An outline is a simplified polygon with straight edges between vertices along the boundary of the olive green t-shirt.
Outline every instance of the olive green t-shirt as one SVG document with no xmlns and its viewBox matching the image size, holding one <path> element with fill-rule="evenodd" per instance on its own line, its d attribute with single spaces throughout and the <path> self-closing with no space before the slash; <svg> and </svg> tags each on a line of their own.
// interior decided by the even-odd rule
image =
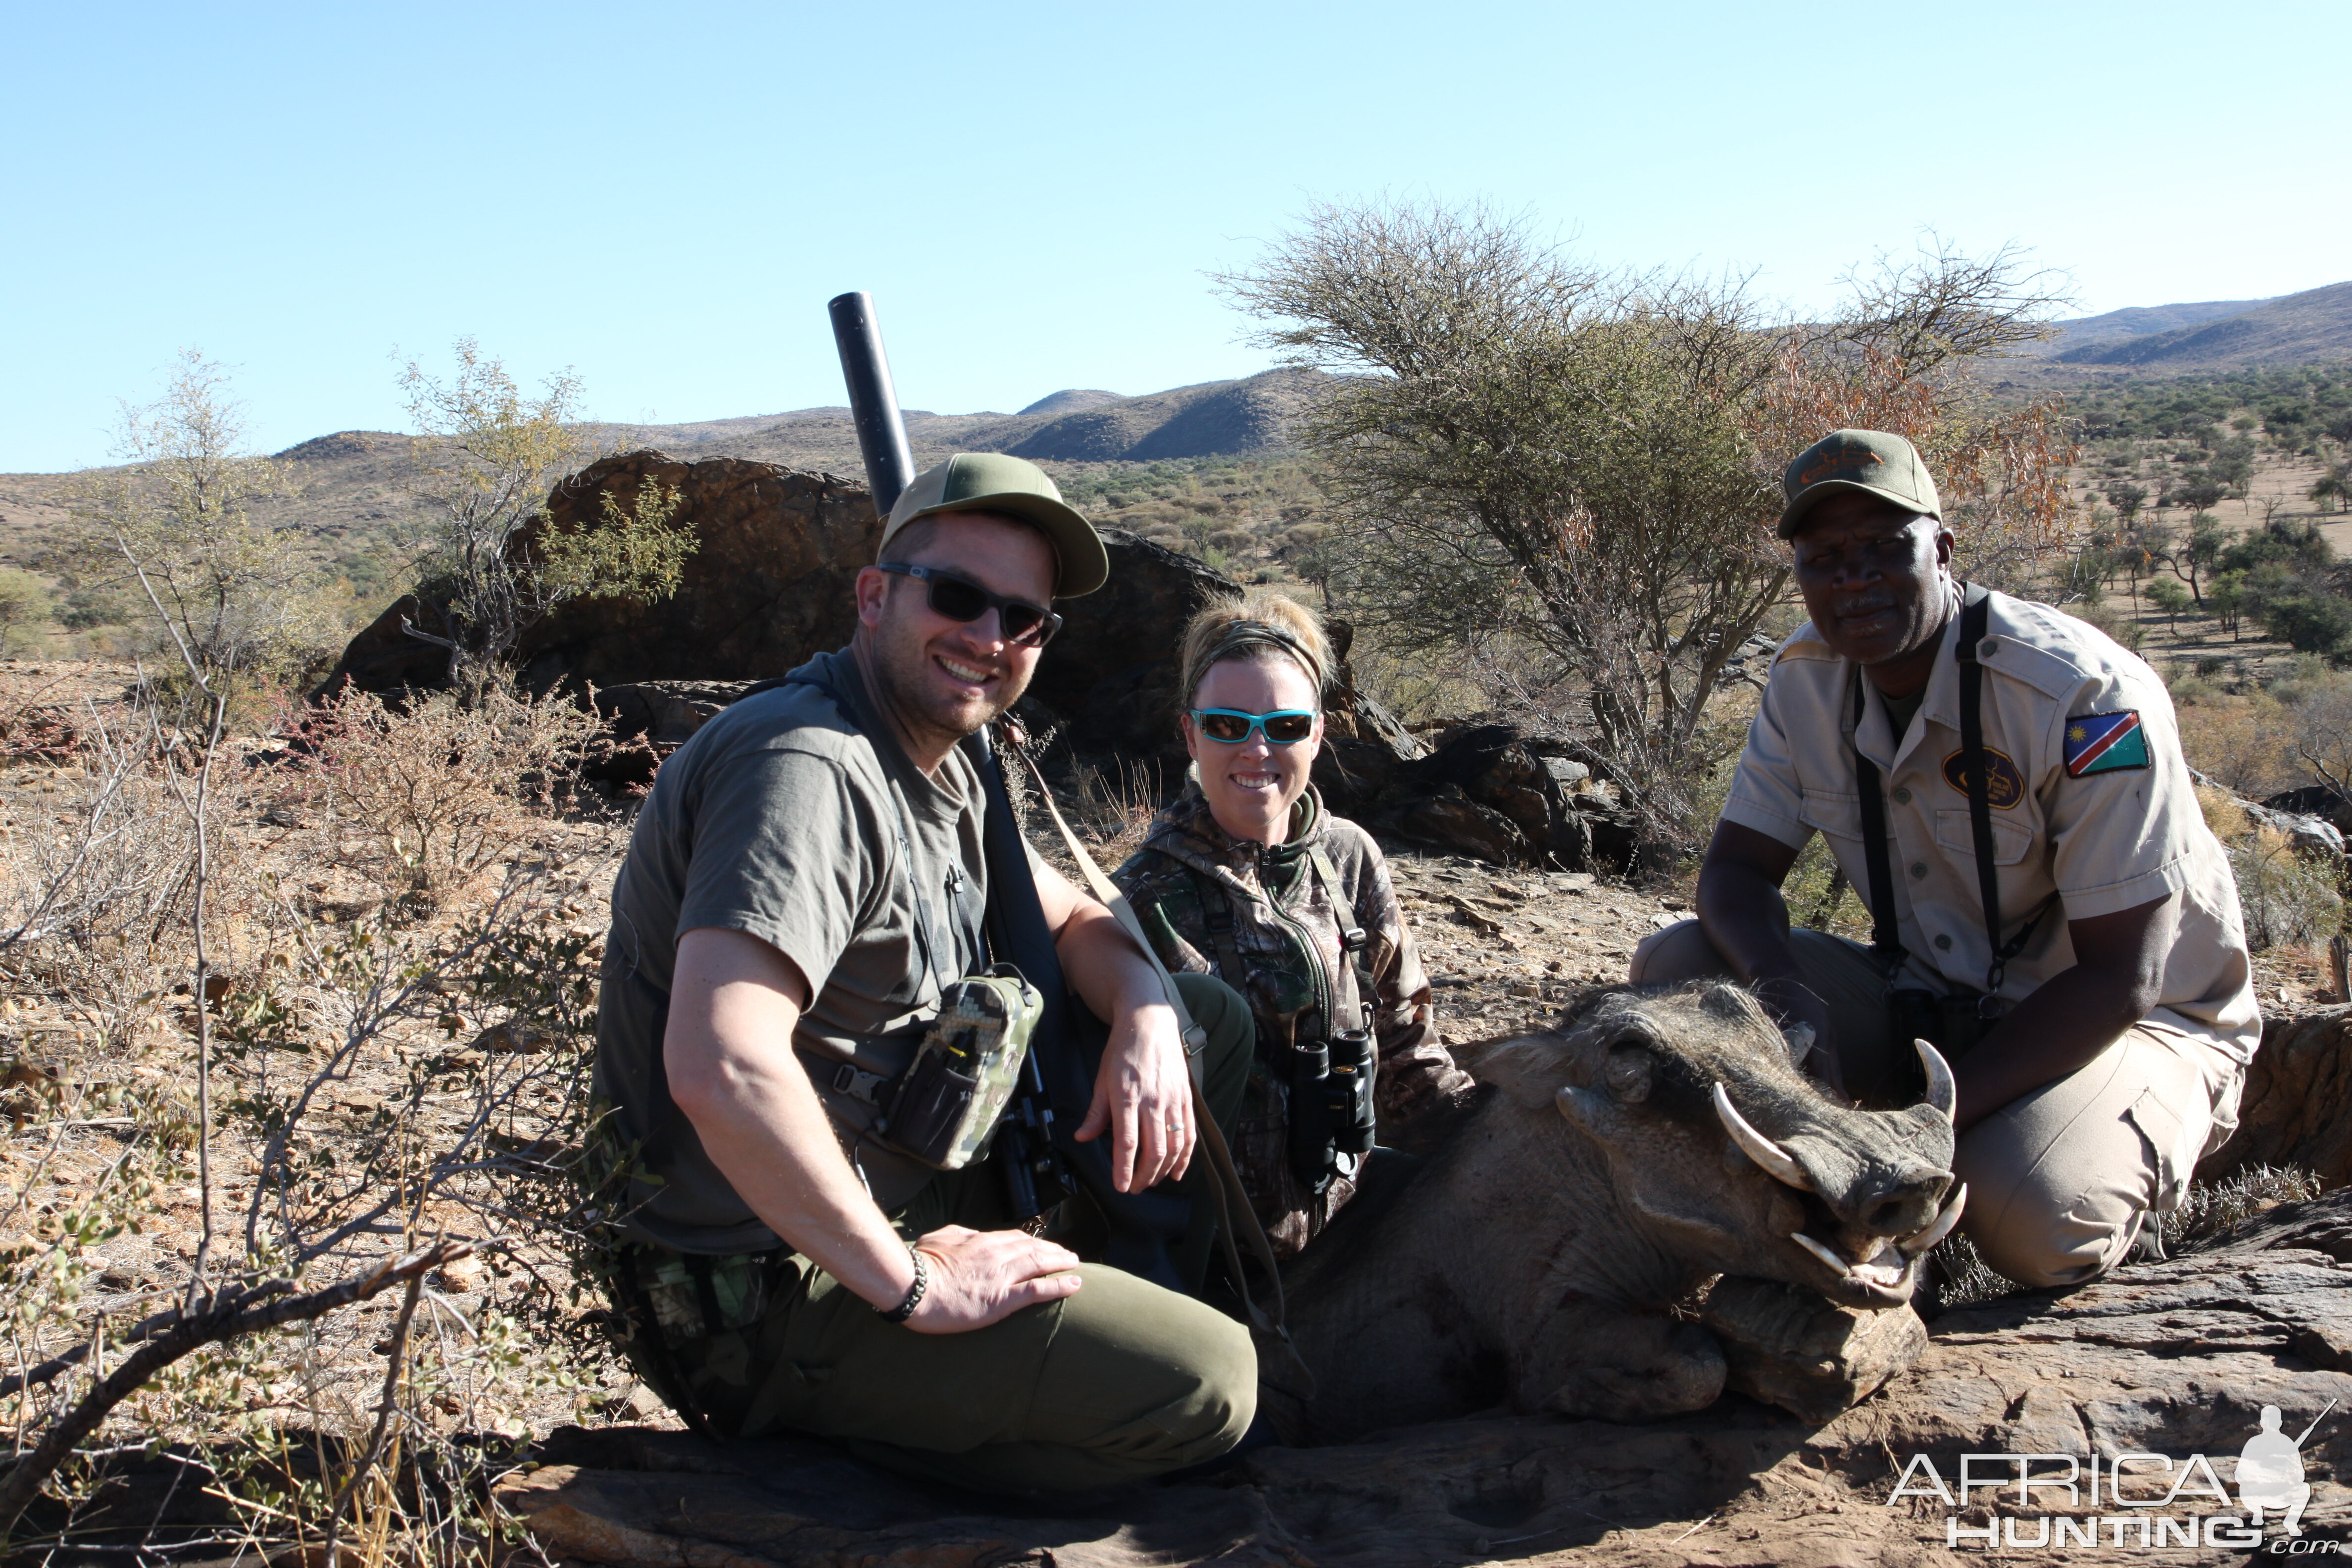
<svg viewBox="0 0 2352 1568">
<path fill-rule="evenodd" d="M 612 895 L 613 922 L 603 969 L 594 1082 L 624 1144 L 639 1144 L 652 1181 L 636 1184 L 629 1228 L 637 1238 L 696 1253 L 761 1251 L 779 1244 L 712 1163 L 669 1096 L 660 1058 L 679 933 L 702 927 L 740 931 L 764 942 L 797 964 L 813 993 L 793 1041 L 837 1126 L 862 1126 L 860 1103 L 835 1084 L 845 1061 L 887 1078 L 906 1065 L 919 1024 L 936 1012 L 939 984 L 979 966 L 977 917 L 985 901 L 982 785 L 970 758 L 953 749 L 932 779 L 917 769 L 877 715 L 853 658 L 845 651 L 813 658 L 785 685 L 743 699 L 714 717 L 661 766 Z M 902 1206 L 930 1173 L 866 1141 L 843 1140 L 884 1209 Z M 919 891 L 929 900 L 926 925 L 936 952 L 927 965 L 914 903 Z"/>
</svg>

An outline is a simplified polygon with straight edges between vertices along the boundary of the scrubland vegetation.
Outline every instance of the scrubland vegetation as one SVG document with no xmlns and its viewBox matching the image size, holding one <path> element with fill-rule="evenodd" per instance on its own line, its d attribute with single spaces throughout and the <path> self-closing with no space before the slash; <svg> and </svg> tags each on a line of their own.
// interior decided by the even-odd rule
<svg viewBox="0 0 2352 1568">
<path fill-rule="evenodd" d="M 373 1562 L 474 1561 L 507 1541 L 484 1485 L 530 1432 L 615 1400 L 627 1384 L 600 1336 L 595 1274 L 603 1168 L 586 1075 L 604 908 L 629 806 L 581 783 L 599 742 L 580 708 L 516 696 L 506 668 L 521 630 L 568 596 L 670 593 L 692 542 L 658 490 L 589 535 L 547 536 L 537 520 L 549 489 L 598 453 L 568 379 L 531 397 L 468 342 L 446 380 L 412 364 L 404 380 L 420 434 L 399 526 L 328 547 L 302 533 L 289 464 L 247 452 L 218 369 L 191 355 L 157 401 L 125 416 L 121 465 L 75 480 L 72 537 L 0 581 L 0 658 L 78 654 L 100 661 L 0 668 L 0 1102 L 12 1121 L 0 1149 L 0 1411 L 19 1458 L 0 1475 L 0 1532 L 69 1558 L 221 1558 L 262 1543 Z M 1859 270 L 1833 321 L 1780 322 L 1732 282 L 1595 270 L 1480 213 L 1328 208 L 1225 287 L 1286 356 L 1350 375 L 1280 454 L 1055 468 L 1078 506 L 1243 581 L 1289 583 L 1353 629 L 1356 679 L 1421 731 L 1490 717 L 1576 731 L 1617 761 L 1668 882 L 1710 826 L 1773 642 L 1801 618 L 1771 524 L 1786 457 L 1826 428 L 1860 424 L 1909 434 L 1937 469 L 1969 575 L 2065 606 L 2147 656 L 2171 684 L 2209 819 L 2230 847 L 2262 962 L 2313 973 L 2343 922 L 2341 869 L 2240 804 L 2310 785 L 2352 794 L 2352 585 L 2337 556 L 2352 421 L 2352 374 L 2318 370 L 2107 386 L 2077 401 L 1996 399 L 1980 371 L 2038 333 L 2054 301 L 2019 259 L 1938 249 Z M 449 690 L 389 705 L 364 694 L 299 702 L 355 625 L 418 583 L 448 615 L 412 632 L 448 651 Z M 1798 919 L 1860 934 L 1859 906 L 1815 845 L 1790 884 Z M 129 1521 L 125 1478 L 164 1475 L 202 1500 L 161 1534 Z M 1143 779 L 1094 779 L 1085 806 L 1105 833 L 1134 833 L 1152 805 Z M 2292 1174 L 2186 1216 L 2190 1229 L 2287 1191 Z"/>
</svg>

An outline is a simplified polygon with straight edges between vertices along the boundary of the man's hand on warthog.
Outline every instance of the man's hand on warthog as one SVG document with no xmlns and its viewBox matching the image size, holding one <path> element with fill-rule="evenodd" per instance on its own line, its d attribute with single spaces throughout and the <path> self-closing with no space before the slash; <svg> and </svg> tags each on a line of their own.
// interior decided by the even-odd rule
<svg viewBox="0 0 2352 1568">
<path fill-rule="evenodd" d="M 1066 1248 L 1018 1231 L 979 1231 L 950 1225 L 928 1233 L 914 1245 L 928 1264 L 929 1282 L 921 1301 L 905 1325 L 919 1333 L 949 1334 L 982 1329 L 1029 1306 L 1070 1296 L 1082 1285 L 1074 1270 L 1081 1260 Z"/>
</svg>

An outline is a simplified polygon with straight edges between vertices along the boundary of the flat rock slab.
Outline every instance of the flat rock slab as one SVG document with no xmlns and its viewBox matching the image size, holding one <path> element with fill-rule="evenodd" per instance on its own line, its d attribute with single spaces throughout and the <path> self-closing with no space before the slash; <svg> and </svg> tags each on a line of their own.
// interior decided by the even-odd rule
<svg viewBox="0 0 2352 1568">
<path fill-rule="evenodd" d="M 2066 1506 L 2063 1492 L 2038 1491 L 2031 1508 L 1979 1491 L 1962 1510 L 1924 1495 L 1887 1502 L 1900 1472 L 1923 1453 L 1950 1485 L 1963 1454 L 2158 1455 L 2181 1465 L 2201 1453 L 2225 1486 L 2265 1404 L 2280 1406 L 2290 1436 L 2340 1401 L 2301 1448 L 2314 1496 L 2304 1520 L 2312 1538 L 2342 1539 L 2352 1510 L 2352 1192 L 2281 1208 L 2189 1258 L 2128 1268 L 2074 1293 L 2025 1295 L 1950 1311 L 1933 1324 L 1927 1351 L 1876 1394 L 1819 1428 L 1735 1394 L 1697 1415 L 1643 1426 L 1492 1415 L 1390 1432 L 1341 1447 L 1259 1450 L 1212 1476 L 1029 1507 L 920 1485 L 869 1468 L 818 1444 L 792 1440 L 717 1446 L 688 1435 L 625 1427 L 560 1431 L 500 1494 L 551 1557 L 643 1568 L 989 1568 L 1015 1563 L 1085 1565 L 1260 1563 L 1295 1568 L 1389 1568 L 1532 1558 L 1558 1563 L 1822 1565 L 2078 1561 L 2142 1555 L 2132 1544 L 2095 1552 L 1948 1546 L 1948 1524 L 1978 1531 L 2005 1513 L 2029 1543 L 2042 1515 L 2185 1518 L 2237 1511 L 2211 1499 L 2185 1495 L 2168 1509 Z M 2168 1563 L 2243 1562 L 2243 1546 L 2160 1549 Z M 2132 1493 L 2162 1495 L 2169 1479 L 2139 1460 Z"/>
</svg>

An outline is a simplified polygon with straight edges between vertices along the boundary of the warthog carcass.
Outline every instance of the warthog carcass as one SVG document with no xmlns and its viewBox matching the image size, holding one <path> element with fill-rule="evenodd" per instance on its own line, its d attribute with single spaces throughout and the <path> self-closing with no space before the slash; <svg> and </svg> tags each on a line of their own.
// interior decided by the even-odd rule
<svg viewBox="0 0 2352 1568">
<path fill-rule="evenodd" d="M 1953 1190 L 1952 1076 L 1930 1046 L 1918 1047 L 1929 1085 L 1926 1101 L 1897 1110 L 1861 1110 L 1829 1099 L 1792 1066 L 1783 1037 L 1748 993 L 1729 984 L 1703 983 L 1660 994 L 1611 993 L 1566 1032 L 1528 1036 L 1488 1048 L 1478 1074 L 1491 1088 L 1417 1171 L 1394 1184 L 1375 1180 L 1286 1275 L 1293 1337 L 1317 1386 L 1304 1400 L 1268 1357 L 1269 1412 L 1291 1440 L 1331 1441 L 1380 1426 L 1444 1418 L 1496 1405 L 1630 1422 L 1702 1408 L 1724 1389 L 1726 1359 L 1707 1330 L 1667 1312 L 1713 1275 L 1736 1274 L 1783 1281 L 1849 1308 L 1886 1309 L 1908 1302 L 1922 1256 L 1958 1222 L 1966 1189 Z"/>
</svg>

